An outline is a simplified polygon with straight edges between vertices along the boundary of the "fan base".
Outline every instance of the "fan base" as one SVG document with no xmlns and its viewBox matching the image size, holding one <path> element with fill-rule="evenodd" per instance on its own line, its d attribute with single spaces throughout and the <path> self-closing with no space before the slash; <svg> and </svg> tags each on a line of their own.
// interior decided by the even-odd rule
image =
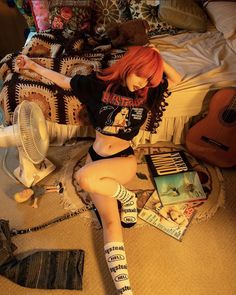
<svg viewBox="0 0 236 295">
<path fill-rule="evenodd" d="M 31 162 L 30 168 L 28 165 L 28 169 L 26 169 L 25 165 L 23 170 L 21 166 L 21 165 L 14 170 L 14 174 L 17 179 L 23 184 L 27 187 L 32 187 L 30 186 L 34 185 L 40 181 L 48 175 L 55 170 L 56 166 L 46 158 L 45 158 L 43 162 L 34 166 Z"/>
</svg>

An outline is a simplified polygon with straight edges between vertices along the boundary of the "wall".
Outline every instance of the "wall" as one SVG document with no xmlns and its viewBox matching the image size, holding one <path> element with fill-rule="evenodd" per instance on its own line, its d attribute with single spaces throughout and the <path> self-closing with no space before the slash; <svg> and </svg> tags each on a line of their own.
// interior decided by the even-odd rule
<svg viewBox="0 0 236 295">
<path fill-rule="evenodd" d="M 27 27 L 27 25 L 25 19 L 15 7 L 13 8 L 8 7 L 7 2 L 6 0 L 0 0 L 0 58 L 4 57 L 6 54 L 10 53 L 15 52 L 21 49 L 25 42 L 24 31 Z"/>
</svg>

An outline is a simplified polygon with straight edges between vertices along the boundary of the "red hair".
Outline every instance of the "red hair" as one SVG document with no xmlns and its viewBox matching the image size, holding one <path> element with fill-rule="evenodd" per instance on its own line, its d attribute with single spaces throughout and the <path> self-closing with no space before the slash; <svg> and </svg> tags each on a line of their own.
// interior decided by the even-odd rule
<svg viewBox="0 0 236 295">
<path fill-rule="evenodd" d="M 148 87 L 155 87 L 159 85 L 162 79 L 163 75 L 163 62 L 161 57 L 159 53 L 155 48 L 140 46 L 131 46 L 122 58 L 108 68 L 104 69 L 99 73 L 98 78 L 105 81 L 109 82 L 108 89 L 117 82 L 125 82 L 128 75 L 133 73 L 148 80 L 148 84 L 141 92 L 141 97 L 147 93 Z"/>
</svg>

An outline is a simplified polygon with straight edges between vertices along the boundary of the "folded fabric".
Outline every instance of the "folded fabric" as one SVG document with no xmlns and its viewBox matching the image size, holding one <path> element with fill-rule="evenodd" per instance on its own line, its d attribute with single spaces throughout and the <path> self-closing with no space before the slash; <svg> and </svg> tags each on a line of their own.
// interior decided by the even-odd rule
<svg viewBox="0 0 236 295">
<path fill-rule="evenodd" d="M 56 250 L 34 251 L 23 258 L 19 258 L 20 255 L 14 256 L 13 253 L 16 247 L 11 241 L 11 236 L 9 226 L 9 222 L 1 219 L 0 222 L 0 274 L 14 282 L 22 286 L 30 288 L 47 289 L 69 289 L 82 290 L 82 282 L 84 263 L 84 251 L 80 249 L 78 250 Z"/>
</svg>

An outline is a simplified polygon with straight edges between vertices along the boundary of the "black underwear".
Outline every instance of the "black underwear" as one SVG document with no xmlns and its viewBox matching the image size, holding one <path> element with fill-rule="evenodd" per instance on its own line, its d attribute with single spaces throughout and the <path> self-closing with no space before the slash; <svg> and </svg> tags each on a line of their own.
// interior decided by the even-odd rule
<svg viewBox="0 0 236 295">
<path fill-rule="evenodd" d="M 95 161 L 103 159 L 107 159 L 117 157 L 128 157 L 130 155 L 134 155 L 134 151 L 132 147 L 131 146 L 119 152 L 112 155 L 106 156 L 102 156 L 96 153 L 92 145 L 89 149 L 88 152 L 93 162 L 94 161 Z"/>
</svg>

